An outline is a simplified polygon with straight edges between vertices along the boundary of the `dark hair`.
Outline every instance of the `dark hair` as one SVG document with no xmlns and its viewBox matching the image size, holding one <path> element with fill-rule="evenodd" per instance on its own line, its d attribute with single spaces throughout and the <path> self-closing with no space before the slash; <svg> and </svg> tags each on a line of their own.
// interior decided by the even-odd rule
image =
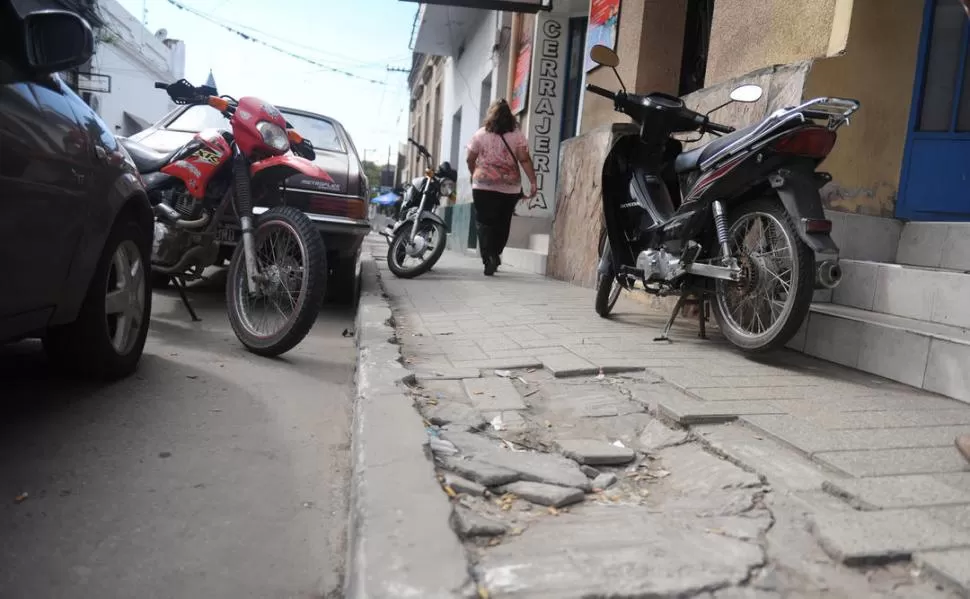
<svg viewBox="0 0 970 599">
<path fill-rule="evenodd" d="M 517 122 L 506 100 L 500 99 L 492 103 L 487 112 L 483 125 L 486 131 L 499 134 L 504 134 L 513 131 L 517 128 Z"/>
</svg>

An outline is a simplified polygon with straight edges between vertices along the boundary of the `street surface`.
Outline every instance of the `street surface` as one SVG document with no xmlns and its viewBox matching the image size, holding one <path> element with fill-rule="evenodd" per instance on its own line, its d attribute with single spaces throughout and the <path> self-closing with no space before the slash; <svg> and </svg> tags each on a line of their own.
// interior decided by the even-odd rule
<svg viewBox="0 0 970 599">
<path fill-rule="evenodd" d="M 203 322 L 192 323 L 174 290 L 155 294 L 151 332 L 139 370 L 132 378 L 110 385 L 94 385 L 58 378 L 49 370 L 38 342 L 23 342 L 0 350 L 0 597 L 86 598 L 133 597 L 240 598 L 339 597 L 345 547 L 349 428 L 355 355 L 353 339 L 341 333 L 353 327 L 353 310 L 326 305 L 306 341 L 278 360 L 261 358 L 246 352 L 232 333 L 225 312 L 222 278 L 198 284 L 189 294 Z"/>
</svg>

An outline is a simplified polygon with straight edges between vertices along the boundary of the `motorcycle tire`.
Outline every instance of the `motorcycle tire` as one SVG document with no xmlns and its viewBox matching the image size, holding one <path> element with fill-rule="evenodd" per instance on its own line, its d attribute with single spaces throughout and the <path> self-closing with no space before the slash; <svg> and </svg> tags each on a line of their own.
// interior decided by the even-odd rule
<svg viewBox="0 0 970 599">
<path fill-rule="evenodd" d="M 293 312 L 281 329 L 270 335 L 262 335 L 252 330 L 247 318 L 242 313 L 243 294 L 248 293 L 247 287 L 244 245 L 240 239 L 231 259 L 227 276 L 226 292 L 229 321 L 237 337 L 248 350 L 258 355 L 271 357 L 280 355 L 290 350 L 304 339 L 312 327 L 323 302 L 327 285 L 327 262 L 325 246 L 321 236 L 307 216 L 299 210 L 291 206 L 276 206 L 259 216 L 254 227 L 254 245 L 259 248 L 260 241 L 276 227 L 282 228 L 295 238 L 299 244 L 304 263 L 302 289 Z"/>
<path fill-rule="evenodd" d="M 622 289 L 617 281 L 615 270 L 611 262 L 607 274 L 597 273 L 595 308 L 598 315 L 604 318 L 608 318 L 617 302 Z M 608 243 L 604 234 L 601 238 L 600 251 L 600 258 L 606 253 L 610 251 Z"/>
<path fill-rule="evenodd" d="M 751 353 L 762 353 L 782 348 L 798 331 L 808 314 L 814 291 L 814 274 L 815 258 L 814 253 L 801 239 L 789 214 L 776 198 L 766 197 L 739 205 L 730 213 L 728 226 L 729 236 L 741 220 L 753 215 L 759 215 L 777 223 L 792 253 L 791 281 L 789 295 L 793 296 L 790 305 L 782 307 L 783 313 L 762 335 L 750 335 L 740 330 L 727 305 L 727 295 L 733 285 L 740 284 L 716 280 L 712 308 L 713 314 L 720 330 L 727 340 L 743 351 Z"/>
<path fill-rule="evenodd" d="M 117 222 L 109 235 L 91 280 L 78 316 L 72 323 L 51 328 L 43 339 L 43 346 L 52 362 L 66 371 L 83 376 L 103 380 L 116 380 L 127 376 L 134 372 L 142 354 L 149 328 L 152 302 L 152 294 L 148 284 L 151 252 L 150 238 L 133 217 L 123 216 L 124 220 Z M 108 313 L 108 294 L 112 291 L 121 292 L 121 296 L 130 302 L 140 298 L 141 306 L 129 303 L 128 318 L 132 319 L 131 323 L 121 320 L 124 312 Z M 125 336 L 120 336 L 117 328 L 124 322 L 130 328 Z M 122 283 L 120 270 L 137 273 Z M 124 347 L 116 346 L 120 341 Z M 140 262 L 140 269 L 134 262 Z"/>
<path fill-rule="evenodd" d="M 432 251 L 430 256 L 420 264 L 412 268 L 405 268 L 397 263 L 395 256 L 400 252 L 405 252 L 404 246 L 407 242 L 413 224 L 404 225 L 399 229 L 392 240 L 388 249 L 387 258 L 388 267 L 395 276 L 407 279 L 414 278 L 428 272 L 437 262 L 443 253 L 446 243 L 446 232 L 443 226 L 433 221 L 422 221 L 430 224 L 433 229 L 438 240 L 437 244 Z"/>
</svg>

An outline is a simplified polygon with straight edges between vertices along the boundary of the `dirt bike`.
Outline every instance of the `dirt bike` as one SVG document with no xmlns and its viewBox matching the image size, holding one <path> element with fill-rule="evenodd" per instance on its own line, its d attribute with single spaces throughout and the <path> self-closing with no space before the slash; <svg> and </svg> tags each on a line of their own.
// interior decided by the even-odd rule
<svg viewBox="0 0 970 599">
<path fill-rule="evenodd" d="M 642 95 L 587 85 L 586 90 L 614 101 L 614 109 L 634 119 L 628 130 L 617 136 L 602 168 L 602 202 L 606 233 L 601 243 L 595 309 L 600 316 L 608 317 L 621 291 L 639 285 L 653 295 L 680 294 L 680 298 L 658 341 L 665 341 L 675 318 L 689 297 L 699 298 L 702 335 L 706 302 L 710 300 L 720 331 L 733 345 L 752 353 L 781 347 L 795 334 L 807 315 L 815 288 L 834 288 L 842 280 L 837 247 L 829 235 L 833 224 L 825 218 L 818 189 L 832 178 L 815 170 L 836 143 L 836 131 L 860 107 L 857 101 L 839 98 L 819 98 L 776 111 L 760 122 L 737 131 L 687 108 L 681 98 L 660 93 Z M 692 132 L 720 134 L 714 141 L 686 152 L 672 134 Z M 620 62 L 615 52 L 599 44 L 590 50 L 593 61 L 614 69 Z M 743 85 L 731 92 L 731 102 L 755 102 L 764 91 L 756 85 Z"/>
<path fill-rule="evenodd" d="M 160 153 L 129 140 L 121 140 L 142 175 L 156 218 L 152 260 L 153 274 L 172 279 L 193 319 L 198 320 L 184 291 L 184 282 L 201 278 L 204 268 L 221 262 L 218 233 L 225 220 L 235 215 L 242 234 L 229 263 L 226 291 L 228 317 L 234 333 L 247 349 L 262 356 L 277 356 L 293 348 L 310 332 L 326 289 L 326 255 L 322 238 L 306 215 L 298 209 L 278 203 L 254 219 L 253 198 L 282 197 L 281 184 L 296 173 L 332 182 L 328 173 L 313 163 L 313 146 L 292 129 L 275 106 L 253 97 L 214 96 L 215 91 L 205 86 L 195 87 L 184 79 L 171 84 L 155 83 L 156 88 L 165 90 L 176 104 L 207 105 L 219 110 L 229 123 L 229 130 L 208 129 L 199 132 L 190 142 L 170 153 Z"/>
</svg>

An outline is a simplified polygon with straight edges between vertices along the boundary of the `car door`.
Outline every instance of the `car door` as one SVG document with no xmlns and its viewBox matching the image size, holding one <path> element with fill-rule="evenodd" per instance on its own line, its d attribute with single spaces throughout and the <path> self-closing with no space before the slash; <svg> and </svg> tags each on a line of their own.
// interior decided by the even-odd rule
<svg viewBox="0 0 970 599">
<path fill-rule="evenodd" d="M 10 57 L 0 56 L 0 146 L 3 150 L 0 154 L 0 260 L 4 273 L 4 292 L 0 294 L 0 318 L 21 314 L 25 326 L 39 315 L 49 314 L 57 303 L 62 284 L 67 275 L 82 226 L 85 204 L 85 189 L 90 172 L 89 149 L 84 132 L 75 118 L 56 76 L 27 77 Z"/>
</svg>

